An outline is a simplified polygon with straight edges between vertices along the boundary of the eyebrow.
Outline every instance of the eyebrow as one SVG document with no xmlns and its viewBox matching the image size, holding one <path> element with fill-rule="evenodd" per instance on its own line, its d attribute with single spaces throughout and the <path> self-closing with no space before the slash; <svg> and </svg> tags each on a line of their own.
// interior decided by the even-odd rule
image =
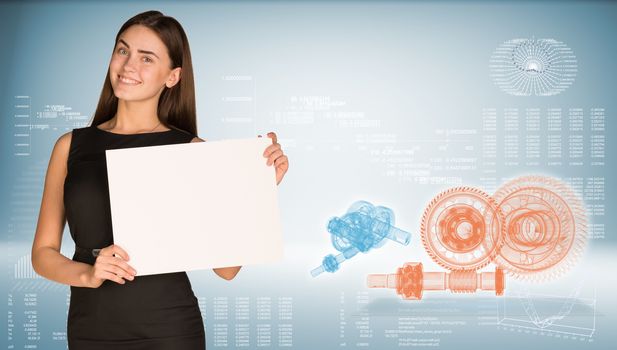
<svg viewBox="0 0 617 350">
<path fill-rule="evenodd" d="M 150 54 L 153 55 L 159 59 L 160 59 L 154 52 L 145 50 L 138 49 L 137 51 L 140 53 Z M 130 49 L 130 47 L 123 39 L 119 39 L 119 42 L 123 43 L 126 47 Z"/>
</svg>

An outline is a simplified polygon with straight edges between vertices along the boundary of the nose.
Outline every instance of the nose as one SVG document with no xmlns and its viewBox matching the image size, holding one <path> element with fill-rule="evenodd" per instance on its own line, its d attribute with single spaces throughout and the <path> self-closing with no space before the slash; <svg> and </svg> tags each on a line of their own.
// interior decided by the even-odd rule
<svg viewBox="0 0 617 350">
<path fill-rule="evenodd" d="M 123 66 L 123 70 L 127 72 L 133 72 L 136 70 L 135 68 L 137 64 L 136 65 L 136 60 L 138 60 L 138 56 L 129 55 L 124 62 Z"/>
</svg>

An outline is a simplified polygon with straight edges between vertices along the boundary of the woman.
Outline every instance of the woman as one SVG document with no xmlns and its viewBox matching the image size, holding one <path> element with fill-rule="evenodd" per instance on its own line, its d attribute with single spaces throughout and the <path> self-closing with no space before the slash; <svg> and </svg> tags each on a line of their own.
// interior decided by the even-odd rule
<svg viewBox="0 0 617 350">
<path fill-rule="evenodd" d="M 36 272 L 46 278 L 72 286 L 67 328 L 69 349 L 205 349 L 203 320 L 186 272 L 141 276 L 135 278 L 136 271 L 130 266 L 128 253 L 113 242 L 105 157 L 105 150 L 204 141 L 197 136 L 193 74 L 189 45 L 182 27 L 176 20 L 157 11 L 149 11 L 137 15 L 127 21 L 118 32 L 108 71 L 92 125 L 62 135 L 54 146 L 48 168 L 37 227 L 32 249 L 32 263 Z M 288 168 L 288 161 L 273 133 L 268 133 L 274 143 L 264 150 L 267 165 L 275 165 L 276 183 L 280 183 Z M 71 235 L 77 246 L 72 261 L 60 254 L 61 238 L 66 219 L 69 224 Z M 234 278 L 240 266 L 214 269 L 216 274 L 227 280 Z"/>
</svg>

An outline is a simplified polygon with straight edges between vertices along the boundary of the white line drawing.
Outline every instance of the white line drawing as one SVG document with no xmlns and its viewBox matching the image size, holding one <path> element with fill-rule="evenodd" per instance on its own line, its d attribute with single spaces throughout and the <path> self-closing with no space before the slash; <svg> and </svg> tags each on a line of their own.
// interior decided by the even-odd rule
<svg viewBox="0 0 617 350">
<path fill-rule="evenodd" d="M 561 42 L 553 39 L 528 39 L 520 38 L 506 41 L 497 48 L 490 59 L 490 75 L 496 85 L 506 93 L 517 96 L 546 96 L 557 95 L 574 83 L 578 68 L 576 57 L 571 49 Z"/>
<path fill-rule="evenodd" d="M 559 334 L 573 336 L 583 337 L 591 339 L 595 332 L 596 318 L 596 301 L 595 290 L 592 298 L 584 298 L 580 297 L 584 283 L 581 283 L 566 296 L 560 296 L 531 293 L 527 290 L 514 292 L 510 291 L 509 296 L 501 299 L 499 310 L 499 324 L 502 326 L 528 329 L 536 331 L 543 335 Z"/>
</svg>

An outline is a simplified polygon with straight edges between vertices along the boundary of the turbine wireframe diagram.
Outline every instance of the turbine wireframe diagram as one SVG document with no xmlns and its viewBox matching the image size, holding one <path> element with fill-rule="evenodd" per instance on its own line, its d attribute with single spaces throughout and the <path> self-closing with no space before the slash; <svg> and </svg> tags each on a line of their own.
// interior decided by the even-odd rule
<svg viewBox="0 0 617 350">
<path fill-rule="evenodd" d="M 559 94 L 571 85 L 574 81 L 578 70 L 576 57 L 571 49 L 561 42 L 553 39 L 524 39 L 520 38 L 506 41 L 497 48 L 490 59 L 490 75 L 497 86 L 508 94 L 519 96 L 549 96 Z"/>
</svg>

